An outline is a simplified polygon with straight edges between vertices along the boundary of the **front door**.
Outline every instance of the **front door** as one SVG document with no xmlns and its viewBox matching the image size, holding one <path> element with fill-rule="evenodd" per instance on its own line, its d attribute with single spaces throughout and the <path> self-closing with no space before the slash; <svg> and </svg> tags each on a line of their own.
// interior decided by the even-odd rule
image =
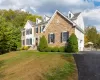
<svg viewBox="0 0 100 80">
<path fill-rule="evenodd" d="M 36 38 L 36 46 L 38 46 L 38 38 Z"/>
</svg>

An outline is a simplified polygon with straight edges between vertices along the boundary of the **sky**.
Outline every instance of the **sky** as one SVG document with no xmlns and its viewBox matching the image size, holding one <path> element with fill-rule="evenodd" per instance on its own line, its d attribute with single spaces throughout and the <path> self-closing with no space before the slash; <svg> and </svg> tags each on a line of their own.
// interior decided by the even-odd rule
<svg viewBox="0 0 100 80">
<path fill-rule="evenodd" d="M 84 18 L 85 26 L 96 26 L 97 30 L 100 31 L 100 0 L 0 0 L 0 9 L 8 9 L 6 10 L 11 9 L 15 10 L 22 9 L 20 10 L 31 12 L 33 14 L 44 15 L 52 16 L 56 9 L 57 10 L 58 10 L 67 16 L 68 11 L 69 11 L 73 12 L 71 13 L 82 12 L 83 18 Z"/>
</svg>

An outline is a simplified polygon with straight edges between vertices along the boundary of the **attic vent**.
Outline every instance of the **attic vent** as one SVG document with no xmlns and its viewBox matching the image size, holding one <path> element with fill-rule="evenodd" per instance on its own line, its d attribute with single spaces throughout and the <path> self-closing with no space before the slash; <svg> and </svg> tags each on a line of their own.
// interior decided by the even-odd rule
<svg viewBox="0 0 100 80">
<path fill-rule="evenodd" d="M 69 15 L 69 18 L 71 18 L 71 12 Z"/>
</svg>

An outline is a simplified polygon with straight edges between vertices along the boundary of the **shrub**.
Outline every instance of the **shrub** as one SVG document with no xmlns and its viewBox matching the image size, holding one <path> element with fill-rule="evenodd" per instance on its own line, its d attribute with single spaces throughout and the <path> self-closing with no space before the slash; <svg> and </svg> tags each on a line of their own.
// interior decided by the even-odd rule
<svg viewBox="0 0 100 80">
<path fill-rule="evenodd" d="M 31 47 L 29 46 L 24 46 L 19 49 L 21 50 L 27 50 Z"/>
<path fill-rule="evenodd" d="M 13 43 L 11 47 L 11 51 L 16 51 L 17 49 L 17 44 L 15 43 Z"/>
<path fill-rule="evenodd" d="M 52 47 L 51 51 L 54 52 L 58 52 L 59 50 L 59 48 L 57 47 Z"/>
<path fill-rule="evenodd" d="M 39 42 L 38 50 L 42 52 L 46 52 L 45 51 L 48 46 L 47 41 L 45 37 L 46 36 L 42 36 L 40 39 L 40 44 Z"/>
<path fill-rule="evenodd" d="M 48 47 L 44 50 L 47 52 L 51 52 L 51 47 Z"/>
<path fill-rule="evenodd" d="M 63 46 L 64 47 L 59 47 L 59 52 L 65 52 L 65 47 Z"/>
<path fill-rule="evenodd" d="M 29 46 L 24 46 L 24 50 L 28 50 L 29 48 Z"/>
<path fill-rule="evenodd" d="M 73 33 L 68 40 L 67 52 L 78 52 L 78 41 L 76 35 Z"/>
</svg>

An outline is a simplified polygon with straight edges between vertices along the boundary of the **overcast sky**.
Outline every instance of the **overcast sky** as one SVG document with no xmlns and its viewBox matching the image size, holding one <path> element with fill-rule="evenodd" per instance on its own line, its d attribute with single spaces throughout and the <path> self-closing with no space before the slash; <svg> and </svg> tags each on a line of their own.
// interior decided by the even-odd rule
<svg viewBox="0 0 100 80">
<path fill-rule="evenodd" d="M 45 14 L 51 16 L 52 16 L 52 15 L 56 9 L 57 9 L 66 15 L 67 15 L 68 11 L 70 11 L 74 13 L 76 12 L 80 12 L 80 10 L 83 14 L 84 19 L 86 27 L 88 25 L 92 25 L 97 27 L 98 31 L 100 31 L 100 0 L 0 0 L 0 9 L 15 9 L 13 10 L 20 9 L 25 10 L 30 12 L 34 14 L 45 15 Z"/>
</svg>

